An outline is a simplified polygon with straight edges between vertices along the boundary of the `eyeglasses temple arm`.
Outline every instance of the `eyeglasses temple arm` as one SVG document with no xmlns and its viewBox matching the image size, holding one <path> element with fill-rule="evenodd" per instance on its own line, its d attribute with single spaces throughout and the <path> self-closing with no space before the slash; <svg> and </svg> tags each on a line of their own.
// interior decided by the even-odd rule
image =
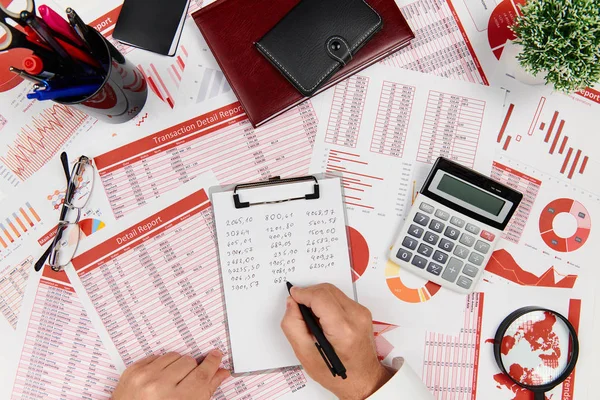
<svg viewBox="0 0 600 400">
<path fill-rule="evenodd" d="M 36 272 L 39 272 L 43 267 L 51 251 L 53 246 L 52 247 L 52 243 L 46 250 L 40 258 L 35 264 L 34 268 Z"/>
<path fill-rule="evenodd" d="M 69 165 L 68 156 L 66 152 L 62 152 L 60 156 L 61 161 L 65 175 L 67 182 L 70 182 L 70 176 Z"/>
</svg>

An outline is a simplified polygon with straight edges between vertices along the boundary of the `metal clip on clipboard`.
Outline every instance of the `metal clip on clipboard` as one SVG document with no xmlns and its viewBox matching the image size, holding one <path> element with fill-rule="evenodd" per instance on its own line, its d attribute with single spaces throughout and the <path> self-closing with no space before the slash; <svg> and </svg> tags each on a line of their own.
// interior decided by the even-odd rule
<svg viewBox="0 0 600 400">
<path fill-rule="evenodd" d="M 233 192 L 233 198 L 236 209 L 245 208 L 256 205 L 271 204 L 279 203 L 298 200 L 312 200 L 320 198 L 320 194 L 319 183 L 316 177 L 312 176 L 306 176 L 304 177 L 299 177 L 283 179 L 279 177 L 273 177 L 268 181 L 236 185 Z M 314 181 L 313 189 L 313 193 L 309 193 L 302 197 L 289 198 L 285 199 L 252 203 L 248 202 L 242 202 L 240 199 L 240 194 L 238 193 L 240 190 L 272 186 L 291 184 L 306 181 Z"/>
</svg>

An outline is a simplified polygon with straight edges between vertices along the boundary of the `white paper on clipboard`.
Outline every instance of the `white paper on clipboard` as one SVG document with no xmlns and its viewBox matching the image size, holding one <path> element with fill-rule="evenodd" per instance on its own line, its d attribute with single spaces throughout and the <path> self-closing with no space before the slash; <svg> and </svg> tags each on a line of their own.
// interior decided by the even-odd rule
<svg viewBox="0 0 600 400">
<path fill-rule="evenodd" d="M 297 286 L 307 286 L 322 283 L 330 283 L 336 286 L 351 298 L 355 298 L 352 280 L 341 183 L 339 178 L 318 179 L 319 198 L 307 200 L 303 196 L 313 193 L 315 182 L 309 180 L 302 182 L 248 188 L 238 191 L 240 201 L 250 203 L 250 207 L 236 208 L 232 190 L 219 191 L 215 189 L 211 190 L 216 225 L 228 324 L 231 341 L 234 371 L 238 373 L 290 366 L 300 364 L 279 326 L 284 313 L 287 295 L 286 280 Z M 293 198 L 302 198 L 294 201 L 281 201 Z"/>
</svg>

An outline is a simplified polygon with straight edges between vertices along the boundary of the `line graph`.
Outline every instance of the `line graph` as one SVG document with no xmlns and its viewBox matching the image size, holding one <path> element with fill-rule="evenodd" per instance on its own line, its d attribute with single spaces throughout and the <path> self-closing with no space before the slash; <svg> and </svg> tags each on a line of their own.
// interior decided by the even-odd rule
<svg viewBox="0 0 600 400">
<path fill-rule="evenodd" d="M 31 123 L 23 126 L 13 143 L 6 146 L 7 152 L 0 159 L 18 178 L 24 181 L 30 177 L 51 159 L 62 147 L 65 143 L 84 123 L 88 117 L 84 112 L 63 105 L 55 104 L 32 118 Z"/>
<path fill-rule="evenodd" d="M 503 249 L 494 252 L 486 267 L 486 271 L 499 276 L 507 280 L 523 286 L 532 286 L 556 288 L 573 288 L 578 277 L 577 275 L 564 275 L 559 273 L 552 267 L 539 276 L 525 270 L 520 266 L 509 252 Z"/>
</svg>

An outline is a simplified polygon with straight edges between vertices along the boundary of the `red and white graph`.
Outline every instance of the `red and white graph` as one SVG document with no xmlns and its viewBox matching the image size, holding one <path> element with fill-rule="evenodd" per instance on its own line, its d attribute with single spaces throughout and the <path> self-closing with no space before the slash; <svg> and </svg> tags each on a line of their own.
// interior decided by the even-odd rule
<svg viewBox="0 0 600 400">
<path fill-rule="evenodd" d="M 84 124 L 89 117 L 81 111 L 64 105 L 55 104 L 32 118 L 30 122 L 23 126 L 12 142 L 6 145 L 5 153 L 0 156 L 0 161 L 17 177 L 23 181 L 30 177 L 49 161 Z"/>
<path fill-rule="evenodd" d="M 409 183 L 412 170 L 412 164 L 399 161 L 396 167 L 396 175 L 392 178 L 383 178 L 386 168 L 390 168 L 390 164 L 384 159 L 371 157 L 367 158 L 357 153 L 331 149 L 327 154 L 325 171 L 327 176 L 341 176 L 342 183 L 345 191 L 345 202 L 348 207 L 365 211 L 374 212 L 379 209 L 378 215 L 386 215 L 381 211 L 393 209 L 397 216 L 402 216 L 406 201 L 406 194 L 409 187 Z"/>
<path fill-rule="evenodd" d="M 184 45 L 180 45 L 180 50 L 176 56 L 174 63 L 158 66 L 154 63 L 151 63 L 146 67 L 140 64 L 138 68 L 147 80 L 150 88 L 155 95 L 162 101 L 168 104 L 170 108 L 175 108 L 175 102 L 176 92 L 179 88 L 186 65 L 185 59 L 188 57 L 188 52 Z"/>
<path fill-rule="evenodd" d="M 575 174 L 584 174 L 586 170 L 589 160 L 589 156 L 579 147 L 570 145 L 569 126 L 566 120 L 561 116 L 561 112 L 556 110 L 552 112 L 552 117 L 547 120 L 541 117 L 542 112 L 547 101 L 546 97 L 541 97 L 528 130 L 527 136 L 533 136 L 539 144 L 543 141 L 543 146 L 540 150 L 548 153 L 556 158 L 560 159 L 560 174 L 571 180 Z M 508 107 L 501 127 L 497 137 L 497 143 L 501 144 L 504 151 L 508 151 L 514 137 L 516 142 L 521 142 L 525 136 L 523 131 L 519 133 L 511 132 L 507 128 L 512 120 L 516 105 L 511 103 Z"/>
<path fill-rule="evenodd" d="M 485 269 L 488 272 L 505 279 L 506 280 L 524 286 L 532 286 L 552 288 L 567 288 L 571 289 L 575 286 L 578 276 L 573 274 L 561 274 L 552 266 L 542 273 L 538 275 L 529 271 L 520 265 L 506 249 L 495 250 Z"/>
</svg>

